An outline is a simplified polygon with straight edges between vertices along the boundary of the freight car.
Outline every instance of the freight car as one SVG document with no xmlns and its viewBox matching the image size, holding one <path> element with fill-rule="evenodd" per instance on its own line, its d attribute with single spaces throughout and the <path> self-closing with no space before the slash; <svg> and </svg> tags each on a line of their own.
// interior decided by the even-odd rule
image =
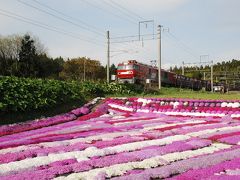
<svg viewBox="0 0 240 180">
<path fill-rule="evenodd" d="M 158 81 L 158 68 L 152 66 L 137 62 L 136 60 L 127 60 L 129 61 L 118 64 L 117 71 L 117 78 L 119 83 L 126 83 L 135 84 L 133 83 L 140 84 L 144 84 L 146 81 L 146 79 L 150 79 L 152 83 L 157 83 Z M 211 90 L 211 85 L 210 81 L 199 80 L 181 75 L 176 74 L 172 72 L 166 71 L 162 69 L 161 72 L 161 82 L 163 86 L 172 86 L 184 88 L 190 88 L 195 90 L 199 90 L 203 88 L 207 90 Z"/>
</svg>

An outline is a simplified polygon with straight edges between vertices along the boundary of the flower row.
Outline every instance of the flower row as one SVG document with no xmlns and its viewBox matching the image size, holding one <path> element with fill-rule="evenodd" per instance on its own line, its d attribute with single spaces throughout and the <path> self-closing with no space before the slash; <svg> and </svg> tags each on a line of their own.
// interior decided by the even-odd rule
<svg viewBox="0 0 240 180">
<path fill-rule="evenodd" d="M 104 179 L 108 178 L 119 179 L 140 179 L 163 178 L 186 179 L 204 179 L 208 178 L 213 179 L 219 177 L 239 177 L 240 139 L 240 122 L 236 119 L 232 119 L 230 115 L 239 115 L 238 108 L 228 107 L 192 106 L 178 105 L 174 107 L 171 101 L 176 104 L 173 99 L 167 99 L 169 105 L 160 105 L 164 99 L 146 99 L 148 102 L 143 107 L 143 98 L 109 98 L 102 101 L 102 103 L 89 113 L 90 108 L 99 101 L 91 102 L 81 108 L 73 110 L 70 114 L 74 113 L 75 119 L 56 124 L 45 124 L 45 126 L 39 127 L 27 131 L 23 130 L 7 135 L 0 136 L 0 179 Z M 217 114 L 221 114 L 225 117 L 205 117 L 212 113 Z M 200 118 L 189 116 L 190 113 L 195 114 L 206 115 Z M 189 112 L 188 116 L 169 116 L 183 114 Z M 182 100 L 178 99 L 179 103 L 187 100 Z M 133 107 L 133 104 L 137 104 L 137 108 Z M 35 120 L 31 123 L 34 127 Z M 221 102 L 210 102 L 213 103 L 223 103 Z M 217 108 L 221 108 L 218 113 Z"/>
</svg>

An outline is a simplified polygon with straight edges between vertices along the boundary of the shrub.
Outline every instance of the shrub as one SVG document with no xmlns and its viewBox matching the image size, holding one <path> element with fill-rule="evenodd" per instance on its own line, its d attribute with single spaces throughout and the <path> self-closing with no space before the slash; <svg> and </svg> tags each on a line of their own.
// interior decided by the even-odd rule
<svg viewBox="0 0 240 180">
<path fill-rule="evenodd" d="M 83 101 L 87 98 L 92 98 L 98 96 L 104 96 L 108 94 L 114 95 L 115 94 L 133 94 L 140 91 L 133 85 L 126 85 L 113 83 L 107 84 L 107 83 L 67 81 L 37 79 L 23 78 L 0 76 L 0 111 L 23 111 L 37 109 L 46 108 L 72 100 L 83 100 Z"/>
</svg>

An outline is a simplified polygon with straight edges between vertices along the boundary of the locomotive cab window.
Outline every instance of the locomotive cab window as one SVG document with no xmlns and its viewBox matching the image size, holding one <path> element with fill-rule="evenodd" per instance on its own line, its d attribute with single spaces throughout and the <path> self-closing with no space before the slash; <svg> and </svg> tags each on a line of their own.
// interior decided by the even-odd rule
<svg viewBox="0 0 240 180">
<path fill-rule="evenodd" d="M 134 65 L 134 68 L 135 70 L 139 70 L 139 66 L 138 65 Z"/>
<path fill-rule="evenodd" d="M 126 65 L 126 70 L 132 70 L 133 69 L 133 65 Z"/>
<path fill-rule="evenodd" d="M 124 66 L 118 66 L 118 68 L 116 69 L 120 70 L 124 70 Z"/>
</svg>

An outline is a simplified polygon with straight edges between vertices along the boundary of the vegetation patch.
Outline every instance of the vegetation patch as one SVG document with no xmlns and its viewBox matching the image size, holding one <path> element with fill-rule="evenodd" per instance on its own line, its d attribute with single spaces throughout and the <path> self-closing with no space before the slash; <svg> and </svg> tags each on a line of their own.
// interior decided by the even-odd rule
<svg viewBox="0 0 240 180">
<path fill-rule="evenodd" d="M 0 102 L 0 111 L 10 112 L 11 111 L 26 111 L 38 109 L 45 109 L 53 106 L 58 104 L 62 104 L 70 101 L 77 100 L 81 101 L 98 96 L 113 95 L 127 95 L 125 94 L 131 95 L 142 92 L 140 88 L 135 88 L 135 85 L 123 85 L 114 83 L 106 84 L 108 83 L 92 82 L 64 81 L 54 80 L 35 79 L 2 76 L 0 79 L 0 95 L 1 93 Z"/>
</svg>

